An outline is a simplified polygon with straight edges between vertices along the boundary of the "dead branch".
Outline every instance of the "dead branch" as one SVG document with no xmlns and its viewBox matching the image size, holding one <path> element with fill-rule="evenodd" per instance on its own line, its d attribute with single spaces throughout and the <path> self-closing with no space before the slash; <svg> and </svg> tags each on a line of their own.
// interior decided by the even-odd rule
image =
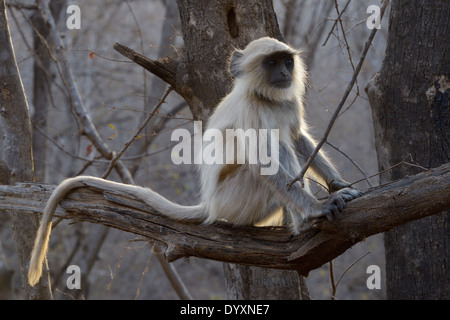
<svg viewBox="0 0 450 320">
<path fill-rule="evenodd" d="M 176 89 L 177 89 L 176 83 L 178 60 L 169 57 L 156 60 L 153 60 L 125 46 L 115 42 L 113 48 L 121 54 L 163 80 Z"/>
<path fill-rule="evenodd" d="M 168 261 L 191 256 L 234 263 L 281 269 L 294 269 L 304 275 L 338 256 L 358 242 L 372 235 L 390 230 L 395 227 L 417 219 L 436 214 L 450 209 L 450 162 L 443 166 L 372 189 L 359 198 L 352 201 L 344 211 L 342 219 L 332 222 L 325 220 L 317 221 L 315 229 L 294 237 L 285 227 L 234 227 L 224 223 L 207 226 L 195 223 L 178 222 L 157 214 L 150 208 L 138 200 L 115 194 L 113 190 L 100 190 L 92 188 L 82 188 L 72 191 L 62 203 L 56 214 L 63 218 L 101 224 L 143 236 L 158 244 Z M 0 186 L 0 210 L 16 210 L 22 212 L 41 212 L 54 187 L 41 184 L 30 183 L 13 186 Z"/>
</svg>

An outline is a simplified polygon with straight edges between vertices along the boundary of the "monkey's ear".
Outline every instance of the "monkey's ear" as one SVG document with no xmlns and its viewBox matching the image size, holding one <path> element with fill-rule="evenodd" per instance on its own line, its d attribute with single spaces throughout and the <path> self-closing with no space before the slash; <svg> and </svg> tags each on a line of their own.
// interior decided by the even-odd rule
<svg viewBox="0 0 450 320">
<path fill-rule="evenodd" d="M 236 78 L 241 76 L 243 72 L 241 69 L 240 62 L 241 57 L 242 59 L 243 54 L 241 51 L 237 50 L 233 53 L 233 54 L 230 61 L 230 71 L 233 76 L 236 77 Z"/>
</svg>

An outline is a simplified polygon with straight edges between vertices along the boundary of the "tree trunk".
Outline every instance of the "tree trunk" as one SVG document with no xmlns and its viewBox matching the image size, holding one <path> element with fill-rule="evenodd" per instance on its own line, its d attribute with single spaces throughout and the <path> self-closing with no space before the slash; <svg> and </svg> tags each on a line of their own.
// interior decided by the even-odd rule
<svg viewBox="0 0 450 320">
<path fill-rule="evenodd" d="M 178 0 L 178 3 L 185 46 L 183 57 L 178 65 L 176 90 L 186 99 L 195 118 L 206 121 L 212 110 L 229 91 L 231 87 L 231 80 L 228 71 L 228 58 L 234 48 L 243 48 L 251 41 L 264 36 L 270 36 L 282 40 L 277 20 L 271 0 L 233 0 L 221 1 L 199 0 Z M 306 284 L 292 271 L 261 269 L 261 268 L 224 264 L 227 290 L 229 298 L 236 299 L 244 298 L 249 299 L 280 299 L 284 298 L 297 299 L 301 297 L 301 291 L 307 292 Z M 300 290 L 300 285 L 305 286 Z"/>
<path fill-rule="evenodd" d="M 2 158 L 3 163 L 0 167 L 4 169 L 0 176 L 7 181 L 0 181 L 5 184 L 14 184 L 20 181 L 33 181 L 33 164 L 31 140 L 31 126 L 27 101 L 23 89 L 22 82 L 15 57 L 8 24 L 5 1 L 0 0 L 0 44 L 1 48 L 0 63 L 0 120 L 2 131 L 4 148 Z M 17 248 L 20 270 L 25 293 L 27 299 L 49 299 L 49 293 L 47 279 L 45 272 L 41 285 L 31 288 L 26 280 L 27 268 L 34 241 L 34 237 L 37 231 L 39 220 L 37 215 L 27 215 L 12 211 L 12 229 Z"/>
<path fill-rule="evenodd" d="M 177 92 L 186 99 L 195 118 L 201 120 L 207 120 L 212 110 L 231 89 L 231 81 L 228 64 L 228 58 L 234 48 L 243 48 L 251 41 L 264 36 L 269 36 L 282 40 L 277 20 L 271 0 L 253 0 L 249 1 L 239 0 L 223 0 L 219 1 L 201 0 L 177 0 L 178 4 L 185 47 L 182 58 L 178 65 L 176 87 Z"/>
<path fill-rule="evenodd" d="M 413 162 L 428 168 L 436 167 L 449 161 L 450 153 L 450 58 L 448 42 L 450 35 L 450 26 L 448 22 L 450 14 L 450 2 L 446 0 L 433 1 L 417 0 L 413 1 L 400 0 L 392 2 L 389 26 L 389 34 L 385 59 L 381 68 L 366 88 L 372 109 L 379 166 L 380 172 L 402 161 Z M 387 299 L 450 299 L 450 248 L 449 211 L 443 213 L 401 226 L 385 234 Z M 418 167 L 401 165 L 381 175 L 381 184 L 421 171 Z"/>
<path fill-rule="evenodd" d="M 260 299 L 277 300 L 303 300 L 310 299 L 308 290 L 304 276 L 298 276 L 295 272 L 283 270 L 267 269 L 251 266 L 238 265 L 229 263 L 231 264 L 224 264 L 225 275 L 226 279 L 226 287 L 228 298 L 234 300 L 256 300 Z"/>
<path fill-rule="evenodd" d="M 51 43 L 50 31 L 48 27 L 44 22 L 39 12 L 36 10 L 31 19 L 35 30 L 33 33 L 33 40 L 35 56 L 33 71 L 33 97 L 34 113 L 32 123 L 45 133 L 47 133 L 47 128 L 48 108 L 51 103 L 51 88 L 50 84 L 52 80 L 51 65 L 53 61 L 48 51 L 47 44 L 43 40 Z M 37 130 L 33 130 L 33 141 L 34 173 L 35 181 L 45 181 L 45 172 L 47 145 L 47 138 Z M 51 1 L 51 10 L 57 22 L 60 13 L 66 1 Z"/>
</svg>

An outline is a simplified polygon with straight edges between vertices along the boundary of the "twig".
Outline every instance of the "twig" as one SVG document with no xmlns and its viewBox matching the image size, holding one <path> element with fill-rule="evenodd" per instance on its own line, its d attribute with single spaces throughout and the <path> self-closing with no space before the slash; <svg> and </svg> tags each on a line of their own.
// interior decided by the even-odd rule
<svg viewBox="0 0 450 320">
<path fill-rule="evenodd" d="M 153 255 L 153 253 L 150 249 L 150 254 L 148 258 L 144 269 L 141 275 L 141 279 L 140 279 L 138 287 L 136 292 L 135 299 L 136 300 L 137 300 L 140 294 L 140 291 L 142 287 L 144 278 L 149 269 L 150 262 Z"/>
<path fill-rule="evenodd" d="M 358 262 L 366 256 L 371 253 L 370 251 L 365 254 L 352 263 L 351 265 L 347 267 L 341 275 L 336 283 L 334 281 L 334 273 L 333 269 L 332 260 L 329 261 L 330 269 L 330 280 L 332 288 L 331 296 L 331 300 L 335 300 L 335 299 L 337 288 L 341 280 L 348 270 L 349 270 Z"/>
<path fill-rule="evenodd" d="M 417 164 L 407 162 L 404 160 L 401 161 L 388 168 L 378 172 L 368 177 L 368 178 L 372 178 L 376 176 L 380 175 L 393 169 L 403 164 L 411 166 L 416 167 L 425 171 L 431 170 L 428 168 L 426 168 Z M 365 180 L 366 179 L 362 179 L 356 181 L 349 185 L 351 186 L 357 183 Z M 381 186 L 383 186 L 382 184 Z"/>
<path fill-rule="evenodd" d="M 156 244 L 154 246 L 154 250 L 158 259 L 159 260 L 164 271 L 172 286 L 181 300 L 193 300 L 193 298 L 182 281 L 177 271 L 172 264 L 168 263 L 163 254 L 164 250 L 160 245 Z"/>
<path fill-rule="evenodd" d="M 131 5 L 130 4 L 128 0 L 125 1 L 125 2 L 132 16 L 137 29 L 138 35 L 139 33 L 140 45 L 142 54 L 144 54 L 144 43 L 141 29 L 138 20 L 135 15 Z M 142 70 L 143 81 L 144 97 L 146 97 L 147 95 L 147 74 L 145 70 Z M 144 98 L 143 101 L 143 105 L 145 110 L 146 103 L 146 99 Z"/>
<path fill-rule="evenodd" d="M 327 139 L 330 132 L 334 124 L 354 85 L 360 72 L 367 53 L 376 34 L 377 30 L 378 29 L 374 28 L 365 44 L 354 73 L 350 82 L 338 106 L 329 123 L 324 135 L 317 145 L 315 149 L 306 162 L 298 176 L 293 180 L 287 184 L 288 189 L 289 188 L 298 181 L 303 180 L 304 175 L 319 151 Z M 389 1 L 385 1 L 381 9 L 381 19 L 383 16 L 386 8 Z"/>
<path fill-rule="evenodd" d="M 341 275 L 336 283 L 336 289 L 339 284 L 341 280 L 348 270 L 350 270 L 352 267 L 366 256 L 371 253 L 370 251 L 368 252 L 359 258 L 355 261 L 348 267 L 346 269 Z"/>
<path fill-rule="evenodd" d="M 102 178 L 106 178 L 110 173 L 119 159 L 129 147 L 136 139 L 148 123 L 153 117 L 156 113 L 159 108 L 165 101 L 165 100 L 169 94 L 173 89 L 174 88 L 170 86 L 167 90 L 163 97 L 161 98 L 160 102 L 156 105 L 152 111 L 147 117 L 143 123 L 138 129 L 134 135 L 129 139 L 118 153 L 111 160 L 110 164 L 108 168 L 102 177 Z"/>
<path fill-rule="evenodd" d="M 353 61 L 350 48 L 346 34 L 344 27 L 339 10 L 339 6 L 338 5 L 337 0 L 335 0 L 335 5 L 336 11 L 339 16 L 338 20 L 341 27 L 341 30 L 345 45 L 345 46 L 353 72 L 355 71 L 355 67 Z M 357 79 L 356 82 L 356 92 L 355 97 L 351 102 L 347 108 L 338 116 L 340 116 L 348 110 L 350 109 L 350 108 L 354 103 L 359 95 L 360 91 L 359 85 Z"/>
<path fill-rule="evenodd" d="M 86 163 L 82 169 L 80 169 L 77 175 L 80 175 L 87 167 L 95 162 L 106 163 L 110 164 L 110 160 L 100 159 L 104 157 L 100 155 L 92 159 L 88 158 L 79 156 L 68 151 L 56 141 L 43 132 L 44 131 L 35 124 L 33 122 L 33 128 L 40 133 L 56 147 L 69 156 L 76 159 L 86 162 Z M 139 158 L 148 157 L 152 156 L 173 148 L 177 143 L 176 141 L 172 144 L 168 145 L 165 147 L 153 152 L 149 152 L 120 158 L 123 161 L 133 161 Z M 193 121 L 192 119 L 186 119 L 190 121 L 179 125 L 175 126 L 175 128 L 185 125 Z M 158 134 L 168 131 L 166 130 L 164 131 L 159 131 Z M 173 128 L 169 129 L 173 131 Z M 178 117 L 174 119 L 179 119 Z M 159 126 L 160 124 L 156 125 Z M 161 123 L 162 126 L 162 120 Z"/>
<path fill-rule="evenodd" d="M 367 174 L 353 159 L 344 152 L 334 145 L 327 141 L 326 143 L 340 153 L 346 157 L 364 176 L 367 183 L 371 188 L 373 187 Z"/>
<path fill-rule="evenodd" d="M 333 267 L 332 260 L 329 261 L 329 266 L 330 280 L 332 289 L 331 296 L 331 300 L 335 300 L 335 296 L 337 287 L 334 281 L 334 272 Z"/>
<path fill-rule="evenodd" d="M 327 37 L 322 45 L 323 46 L 325 46 L 328 41 L 330 37 L 333 32 L 333 31 L 342 15 L 344 13 L 348 6 L 351 1 L 352 0 L 348 0 L 348 1 L 344 7 L 344 8 L 339 15 L 335 21 Z"/>
<path fill-rule="evenodd" d="M 122 261 L 125 256 L 127 250 L 126 246 L 124 246 L 120 255 L 118 262 L 116 263 L 116 267 L 114 271 L 110 269 L 110 277 L 111 281 L 109 283 L 106 287 L 106 294 L 105 299 L 108 301 L 111 288 L 114 281 L 117 273 L 120 268 L 121 264 Z"/>
<path fill-rule="evenodd" d="M 36 5 L 30 5 L 18 3 L 14 3 L 6 2 L 6 6 L 9 7 L 14 8 L 19 10 L 23 9 L 28 10 L 37 10 L 38 8 L 38 6 Z"/>
</svg>

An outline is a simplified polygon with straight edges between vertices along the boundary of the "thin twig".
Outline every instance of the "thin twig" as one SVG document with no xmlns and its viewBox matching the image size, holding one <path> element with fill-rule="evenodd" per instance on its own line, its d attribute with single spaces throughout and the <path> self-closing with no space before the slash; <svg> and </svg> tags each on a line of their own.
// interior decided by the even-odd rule
<svg viewBox="0 0 450 320">
<path fill-rule="evenodd" d="M 336 283 L 336 289 L 339 284 L 341 280 L 348 270 L 350 270 L 352 267 L 366 256 L 371 253 L 370 251 L 368 252 L 359 258 L 355 261 L 348 267 L 346 269 L 341 275 Z"/>
<path fill-rule="evenodd" d="M 344 152 L 334 145 L 327 141 L 326 143 L 340 153 L 346 157 L 364 176 L 367 183 L 371 188 L 373 187 L 367 174 L 353 159 Z"/>
<path fill-rule="evenodd" d="M 102 178 L 106 178 L 110 173 L 119 159 L 129 147 L 137 138 L 148 123 L 153 117 L 156 113 L 159 108 L 165 101 L 165 100 L 169 94 L 173 89 L 171 85 L 167 90 L 166 92 L 159 102 L 154 108 L 150 114 L 147 117 L 143 123 L 138 129 L 134 135 L 128 140 L 122 148 L 111 160 L 110 164 L 108 168 L 102 177 Z"/>
<path fill-rule="evenodd" d="M 132 16 L 136 26 L 138 34 L 139 34 L 140 44 L 142 54 L 144 54 L 144 43 L 141 29 L 138 20 L 135 15 L 131 5 L 130 4 L 128 0 L 125 1 L 125 2 Z M 142 70 L 143 81 L 144 97 L 148 95 L 147 94 L 147 73 L 145 69 Z M 146 99 L 144 98 L 143 101 L 143 106 L 145 110 L 146 103 Z"/>
<path fill-rule="evenodd" d="M 341 30 L 345 45 L 345 46 L 353 72 L 355 72 L 355 68 L 352 57 L 350 48 L 343 23 L 341 18 L 341 15 L 339 11 L 339 7 L 337 1 L 338 0 L 335 0 L 335 5 L 336 11 L 339 16 L 338 20 L 341 27 Z M 359 85 L 357 79 L 356 81 L 356 93 L 354 98 L 349 105 L 339 116 L 340 116 L 348 110 L 350 109 L 350 108 L 354 103 L 359 95 L 360 91 Z"/>
<path fill-rule="evenodd" d="M 69 156 L 76 159 L 86 162 L 83 168 L 79 170 L 79 173 L 75 175 L 79 175 L 87 168 L 85 167 L 95 163 L 110 163 L 110 160 L 102 159 L 104 156 L 100 155 L 92 159 L 84 157 L 74 154 L 69 151 L 65 150 L 63 146 L 61 146 L 58 142 L 47 135 L 43 130 L 33 123 L 33 128 L 40 133 L 56 147 Z M 129 156 L 120 158 L 123 161 L 133 161 L 137 159 L 146 157 L 150 157 L 173 148 L 177 143 L 176 141 L 175 143 L 168 145 L 165 147 L 153 152 L 148 152 L 136 155 Z M 171 131 L 175 128 L 183 126 L 193 121 L 192 119 L 187 119 L 190 121 L 185 123 L 178 125 L 173 128 L 170 128 Z M 158 132 L 158 135 L 169 130 L 170 129 Z M 178 117 L 173 119 L 179 119 Z"/>
<path fill-rule="evenodd" d="M 338 106 L 329 123 L 324 135 L 317 145 L 315 149 L 306 162 L 298 176 L 293 180 L 287 184 L 288 189 L 289 188 L 298 181 L 303 180 L 304 175 L 321 148 L 327 139 L 335 122 L 353 87 L 361 70 L 363 64 L 368 51 L 375 36 L 378 29 L 374 28 L 370 34 L 369 38 L 366 42 L 351 80 Z M 383 16 L 386 8 L 389 1 L 385 1 L 381 10 L 381 19 Z"/>
<path fill-rule="evenodd" d="M 144 278 L 149 269 L 150 262 L 153 255 L 153 253 L 150 249 L 150 254 L 148 258 L 144 269 L 142 273 L 141 272 L 141 277 L 139 283 L 136 293 L 135 298 L 135 300 L 138 300 L 143 283 Z"/>
<path fill-rule="evenodd" d="M 126 246 L 123 246 L 122 251 L 119 258 L 118 262 L 116 263 L 116 267 L 114 271 L 111 268 L 110 271 L 110 281 L 108 285 L 106 287 L 105 299 L 108 300 L 109 298 L 109 296 L 113 282 L 115 281 L 116 275 L 121 266 L 121 263 L 126 254 L 127 248 Z"/>
<path fill-rule="evenodd" d="M 344 13 L 348 6 L 351 1 L 352 0 L 348 0 L 348 1 L 344 7 L 344 8 L 339 15 L 335 21 L 327 37 L 322 45 L 323 46 L 325 46 L 328 41 L 328 40 L 333 32 L 333 31 L 336 26 L 338 21 L 341 17 L 343 13 Z"/>
<path fill-rule="evenodd" d="M 6 6 L 9 7 L 14 8 L 19 10 L 23 9 L 28 10 L 38 10 L 38 6 L 36 5 L 29 5 L 20 3 L 16 3 L 6 2 Z"/>
<path fill-rule="evenodd" d="M 365 254 L 352 263 L 351 265 L 347 267 L 341 275 L 336 283 L 334 281 L 334 273 L 333 269 L 332 260 L 329 261 L 330 269 L 330 280 L 332 288 L 331 299 L 331 300 L 335 300 L 337 288 L 341 280 L 348 270 L 349 270 L 357 263 L 366 256 L 371 253 L 370 251 Z"/>
<path fill-rule="evenodd" d="M 388 168 L 378 172 L 368 177 L 368 178 L 372 178 L 376 176 L 380 175 L 393 169 L 403 164 L 411 166 L 416 167 L 425 171 L 431 170 L 428 168 L 426 168 L 417 164 L 406 162 L 408 161 L 403 160 L 399 162 Z M 366 180 L 364 179 L 360 179 L 350 184 L 350 186 L 351 186 L 357 183 Z M 382 186 L 381 184 L 380 186 Z"/>
</svg>

